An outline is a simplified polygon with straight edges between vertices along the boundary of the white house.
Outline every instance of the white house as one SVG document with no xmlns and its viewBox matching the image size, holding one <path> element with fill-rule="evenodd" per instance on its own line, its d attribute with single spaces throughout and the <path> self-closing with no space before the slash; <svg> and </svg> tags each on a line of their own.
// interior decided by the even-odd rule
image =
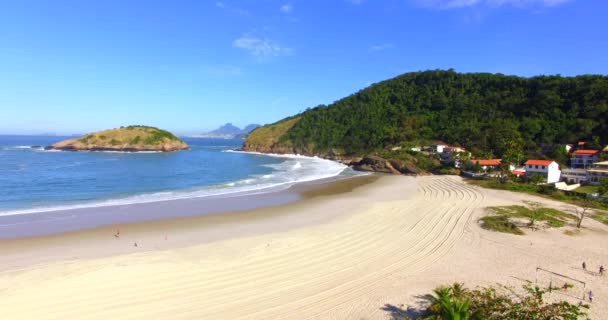
<svg viewBox="0 0 608 320">
<path fill-rule="evenodd" d="M 560 180 L 561 171 L 559 169 L 559 165 L 555 161 L 551 160 L 528 160 L 525 164 L 526 176 L 530 177 L 531 176 L 537 174 L 541 175 L 547 183 L 554 183 Z"/>
<path fill-rule="evenodd" d="M 439 153 L 443 153 L 444 149 L 445 147 L 446 149 L 447 145 L 440 144 L 436 144 L 431 146 L 434 152 Z"/>
<path fill-rule="evenodd" d="M 602 179 L 608 179 L 608 161 L 601 161 L 603 162 L 598 162 L 594 163 L 592 168 L 587 169 L 587 183 L 595 185 L 599 185 Z"/>
<path fill-rule="evenodd" d="M 570 169 L 564 168 L 562 171 L 561 176 L 562 180 L 568 183 L 575 184 L 582 184 L 586 183 L 588 173 L 586 169 Z"/>
</svg>

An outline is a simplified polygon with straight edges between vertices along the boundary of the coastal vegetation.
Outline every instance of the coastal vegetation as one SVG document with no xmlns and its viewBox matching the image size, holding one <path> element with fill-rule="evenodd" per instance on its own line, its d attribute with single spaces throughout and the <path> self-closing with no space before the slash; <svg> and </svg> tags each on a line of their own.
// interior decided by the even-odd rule
<svg viewBox="0 0 608 320">
<path fill-rule="evenodd" d="M 307 110 L 296 116 L 254 130 L 245 141 L 245 149 L 252 151 L 287 151 L 300 154 L 362 156 L 385 150 L 393 146 L 417 145 L 439 140 L 451 145 L 463 146 L 475 155 L 511 160 L 522 159 L 530 155 L 546 157 L 554 154 L 556 150 L 544 151 L 544 144 L 568 143 L 581 140 L 601 145 L 608 143 L 608 76 L 586 75 L 573 77 L 551 76 L 540 76 L 528 78 L 486 73 L 458 73 L 452 70 L 435 70 L 409 73 L 375 84 L 352 95 L 328 105 L 321 105 Z"/>
<path fill-rule="evenodd" d="M 545 296 L 548 291 L 537 286 L 525 285 L 522 290 L 517 291 L 507 287 L 491 287 L 468 289 L 461 283 L 455 283 L 449 286 L 437 287 L 432 293 L 424 297 L 428 302 L 428 306 L 417 319 L 432 320 L 477 320 L 536 319 L 541 320 L 558 319 L 569 320 L 586 319 L 588 305 L 581 303 L 571 303 L 567 301 L 551 302 L 546 301 Z M 401 312 L 393 311 L 393 319 L 398 320 L 412 319 L 411 317 L 399 315 Z M 566 284 L 562 287 L 549 290 L 572 290 L 572 285 Z"/>
<path fill-rule="evenodd" d="M 127 151 L 131 152 L 146 151 L 160 151 L 167 152 L 187 149 L 188 145 L 168 131 L 153 127 L 140 125 L 135 125 L 131 126 L 123 127 L 88 134 L 80 138 L 67 140 L 56 143 L 46 148 L 73 151 Z"/>
<path fill-rule="evenodd" d="M 578 220 L 574 215 L 554 209 L 542 207 L 540 203 L 528 201 L 526 206 L 519 205 L 492 207 L 487 208 L 488 214 L 480 219 L 483 228 L 495 231 L 520 235 L 524 234 L 521 228 L 526 227 L 534 229 L 538 228 L 540 225 L 553 228 L 562 228 L 568 221 Z"/>
<path fill-rule="evenodd" d="M 465 181 L 469 184 L 475 185 L 486 188 L 525 193 L 558 201 L 573 205 L 573 208 L 580 208 L 580 210 L 587 208 L 584 216 L 588 216 L 597 221 L 608 224 L 608 203 L 602 198 L 592 198 L 588 197 L 587 192 L 580 192 L 578 188 L 574 191 L 564 191 L 558 190 L 552 185 L 529 183 L 522 181 L 516 181 L 513 179 L 490 178 L 488 179 L 466 179 Z M 593 186 L 593 189 L 601 189 L 601 185 L 599 188 Z M 592 190 L 590 187 L 585 190 Z M 497 216 L 495 219 L 500 220 Z"/>
</svg>

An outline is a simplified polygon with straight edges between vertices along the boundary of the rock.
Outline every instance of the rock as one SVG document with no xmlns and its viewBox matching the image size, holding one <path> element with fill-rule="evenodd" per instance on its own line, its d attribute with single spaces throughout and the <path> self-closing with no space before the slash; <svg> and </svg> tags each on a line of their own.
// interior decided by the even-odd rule
<svg viewBox="0 0 608 320">
<path fill-rule="evenodd" d="M 354 170 L 373 172 L 378 172 L 394 174 L 400 174 L 400 172 L 391 165 L 389 161 L 381 157 L 377 156 L 367 156 L 353 166 Z"/>
</svg>

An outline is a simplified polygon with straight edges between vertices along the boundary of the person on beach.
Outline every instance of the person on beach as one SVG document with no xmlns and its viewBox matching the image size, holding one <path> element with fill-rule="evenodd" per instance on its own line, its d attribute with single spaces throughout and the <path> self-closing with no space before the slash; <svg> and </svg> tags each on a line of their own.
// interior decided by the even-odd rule
<svg viewBox="0 0 608 320">
<path fill-rule="evenodd" d="M 134 244 L 134 247 L 138 247 L 138 245 L 136 241 Z"/>
<path fill-rule="evenodd" d="M 587 271 L 586 270 L 586 264 L 583 260 L 582 266 L 583 270 Z"/>
<path fill-rule="evenodd" d="M 599 272 L 600 276 L 603 276 L 605 270 L 602 264 L 599 268 Z"/>
<path fill-rule="evenodd" d="M 589 301 L 592 302 L 593 300 L 593 294 L 591 290 L 588 292 Z"/>
</svg>

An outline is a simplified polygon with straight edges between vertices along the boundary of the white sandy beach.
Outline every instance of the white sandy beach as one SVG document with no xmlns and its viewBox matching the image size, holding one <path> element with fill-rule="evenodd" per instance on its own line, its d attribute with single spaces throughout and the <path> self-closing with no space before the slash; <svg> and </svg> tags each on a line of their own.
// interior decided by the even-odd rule
<svg viewBox="0 0 608 320">
<path fill-rule="evenodd" d="M 30 239 L 0 242 L 0 319 L 391 319 L 391 312 L 418 306 L 421 300 L 416 296 L 428 293 L 436 286 L 457 281 L 466 283 L 469 287 L 499 283 L 520 286 L 524 279 L 534 281 L 536 267 L 541 267 L 584 281 L 595 296 L 591 311 L 591 319 L 608 319 L 608 276 L 600 277 L 583 271 L 579 265 L 586 260 L 589 269 L 596 270 L 601 263 L 608 267 L 608 227 L 590 219 L 584 220 L 582 234 L 567 236 L 560 230 L 528 232 L 526 236 L 502 234 L 480 229 L 477 220 L 487 206 L 518 204 L 532 196 L 478 188 L 467 185 L 458 177 L 433 176 L 421 177 L 386 176 L 351 192 L 309 199 L 277 208 L 257 210 L 256 215 L 271 214 L 272 218 L 225 222 L 216 217 L 205 220 L 188 219 L 170 223 L 157 222 L 122 227 L 120 239 L 110 236 L 107 229 L 63 235 L 43 240 Z M 544 204 L 565 210 L 570 206 L 538 198 Z"/>
</svg>

